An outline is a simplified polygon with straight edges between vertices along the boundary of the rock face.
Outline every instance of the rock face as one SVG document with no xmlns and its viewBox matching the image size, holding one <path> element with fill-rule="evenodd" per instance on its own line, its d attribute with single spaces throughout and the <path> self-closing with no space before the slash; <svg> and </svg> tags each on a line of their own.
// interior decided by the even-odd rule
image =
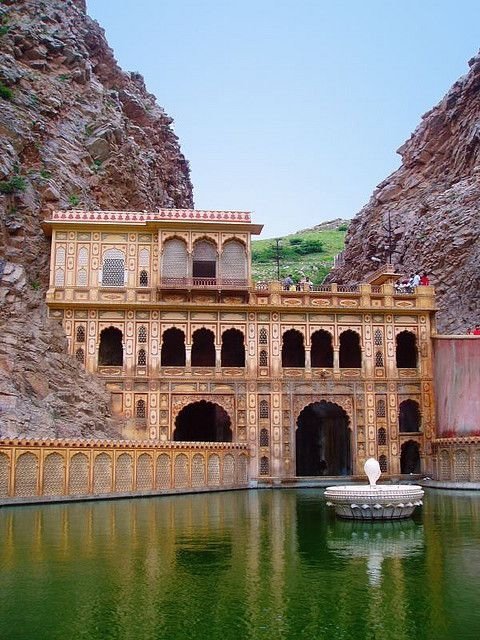
<svg viewBox="0 0 480 640">
<path fill-rule="evenodd" d="M 416 269 L 427 272 L 437 292 L 438 307 L 437 324 L 440 331 L 448 333 L 462 332 L 480 321 L 480 218 L 479 213 L 480 191 L 480 55 L 469 61 L 470 72 L 458 80 L 439 104 L 423 116 L 422 121 L 411 137 L 398 151 L 402 157 L 402 166 L 378 186 L 367 205 L 360 211 L 349 226 L 343 258 L 339 266 L 329 276 L 330 281 L 353 282 L 363 279 L 379 266 L 371 258 L 385 259 L 386 230 L 390 213 L 394 253 L 392 259 L 400 272 L 409 274 Z"/>
<path fill-rule="evenodd" d="M 102 436 L 114 433 L 115 425 L 108 417 L 108 395 L 100 382 L 89 376 L 66 354 L 62 330 L 47 318 L 43 295 L 48 283 L 50 245 L 40 225 L 52 209 L 67 208 L 142 210 L 160 207 L 193 207 L 193 199 L 188 164 L 181 152 L 169 118 L 146 89 L 141 74 L 121 71 L 99 25 L 87 16 L 83 0 L 4 0 L 0 6 L 0 259 L 0 299 L 2 306 L 0 317 L 0 436 L 37 435 L 58 437 L 80 435 Z"/>
</svg>

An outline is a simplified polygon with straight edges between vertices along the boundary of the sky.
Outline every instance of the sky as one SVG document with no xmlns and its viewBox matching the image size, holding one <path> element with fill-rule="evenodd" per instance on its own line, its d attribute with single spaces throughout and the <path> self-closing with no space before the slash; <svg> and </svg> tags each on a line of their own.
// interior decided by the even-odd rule
<svg viewBox="0 0 480 640">
<path fill-rule="evenodd" d="M 474 0 L 144 0 L 87 0 L 89 14 L 100 22 L 123 70 L 141 72 L 148 89 L 171 117 L 183 151 L 190 163 L 196 209 L 252 210 L 254 221 L 265 224 L 262 238 L 277 237 L 336 218 L 352 218 L 368 201 L 375 187 L 401 164 L 397 150 L 420 123 L 421 116 L 439 102 L 454 82 L 468 71 L 468 61 L 480 48 L 480 2 Z"/>
</svg>

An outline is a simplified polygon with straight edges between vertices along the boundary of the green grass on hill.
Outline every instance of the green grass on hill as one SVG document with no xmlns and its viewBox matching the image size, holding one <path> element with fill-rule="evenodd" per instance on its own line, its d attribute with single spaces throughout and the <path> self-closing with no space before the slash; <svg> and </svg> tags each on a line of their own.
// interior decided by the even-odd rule
<svg viewBox="0 0 480 640">
<path fill-rule="evenodd" d="M 334 256 L 344 248 L 344 240 L 346 232 L 346 225 L 342 224 L 336 230 L 309 230 L 288 235 L 280 238 L 280 277 L 284 278 L 290 273 L 296 281 L 308 275 L 314 284 L 320 284 L 331 269 L 333 265 Z M 254 281 L 277 279 L 276 250 L 276 243 L 274 239 L 252 241 L 252 269 Z"/>
</svg>

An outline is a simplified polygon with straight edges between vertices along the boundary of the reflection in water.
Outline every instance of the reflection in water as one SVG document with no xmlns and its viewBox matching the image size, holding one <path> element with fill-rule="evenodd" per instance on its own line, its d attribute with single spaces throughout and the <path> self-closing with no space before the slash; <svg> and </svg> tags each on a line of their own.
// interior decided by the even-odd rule
<svg viewBox="0 0 480 640">
<path fill-rule="evenodd" d="M 380 586 L 382 577 L 382 561 L 387 558 L 403 558 L 414 555 L 423 549 L 424 542 L 423 527 L 416 524 L 410 519 L 398 521 L 372 522 L 344 521 L 336 521 L 327 534 L 327 548 L 340 556 L 348 558 L 367 558 L 367 572 L 371 586 Z"/>
<path fill-rule="evenodd" d="M 217 639 L 287 640 L 300 638 L 337 640 L 348 638 L 441 640 L 477 638 L 480 627 L 478 567 L 480 563 L 480 495 L 429 493 L 424 507 L 414 521 L 383 523 L 340 522 L 327 512 L 322 496 L 315 490 L 238 492 L 0 509 L 0 638 L 113 640 L 128 639 Z"/>
</svg>

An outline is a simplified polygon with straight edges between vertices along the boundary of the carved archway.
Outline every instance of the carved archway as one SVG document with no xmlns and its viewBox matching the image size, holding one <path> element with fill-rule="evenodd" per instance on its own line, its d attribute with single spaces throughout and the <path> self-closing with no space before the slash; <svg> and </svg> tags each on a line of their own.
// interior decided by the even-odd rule
<svg viewBox="0 0 480 640">
<path fill-rule="evenodd" d="M 173 441 L 202 442 L 231 442 L 233 439 L 230 416 L 220 405 L 210 401 L 202 400 L 197 402 L 191 402 L 181 409 L 175 421 L 175 428 L 173 434 Z"/>
<path fill-rule="evenodd" d="M 191 394 L 183 394 L 181 395 L 174 395 L 172 399 L 171 421 L 173 425 L 181 410 L 186 406 L 193 403 L 203 401 L 210 402 L 219 405 L 229 416 L 232 423 L 232 431 L 233 429 L 233 417 L 235 414 L 235 400 L 233 395 L 219 395 Z"/>
</svg>

